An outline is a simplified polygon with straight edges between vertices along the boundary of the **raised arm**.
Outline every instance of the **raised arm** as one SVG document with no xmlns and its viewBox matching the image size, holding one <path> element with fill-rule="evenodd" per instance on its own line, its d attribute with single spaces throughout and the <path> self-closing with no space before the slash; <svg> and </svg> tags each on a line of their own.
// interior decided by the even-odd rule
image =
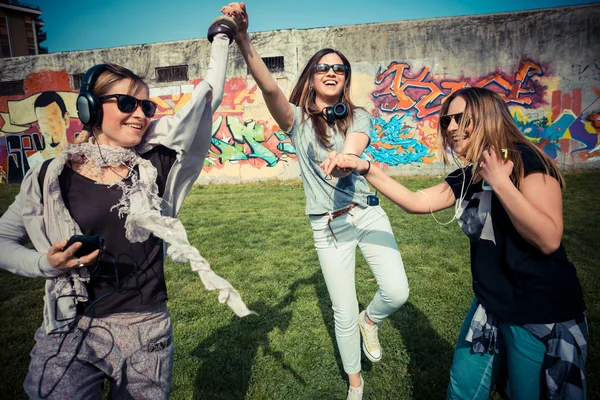
<svg viewBox="0 0 600 400">
<path fill-rule="evenodd" d="M 194 157 L 199 167 L 197 172 L 199 173 L 211 141 L 211 131 L 212 115 L 220 105 L 223 95 L 228 56 L 229 38 L 221 32 L 213 38 L 208 69 L 205 79 L 196 86 L 192 92 L 191 99 L 172 116 L 166 116 L 152 121 L 139 147 L 141 153 L 146 152 L 156 145 L 162 145 L 176 151 L 179 156 L 190 155 Z"/>
<path fill-rule="evenodd" d="M 166 214 L 172 217 L 176 216 L 189 190 L 200 174 L 211 142 L 211 132 L 212 116 L 221 101 L 223 94 L 228 53 L 229 39 L 224 33 L 218 33 L 213 39 L 208 70 L 205 79 L 196 86 L 192 92 L 191 99 L 180 109 L 174 115 L 165 117 L 152 121 L 139 147 L 141 153 L 146 152 L 158 145 L 162 145 L 177 152 L 177 161 L 170 170 L 163 197 L 167 206 Z"/>
<path fill-rule="evenodd" d="M 232 17 L 235 21 L 238 27 L 238 31 L 235 40 L 247 65 L 250 72 L 261 91 L 270 113 L 282 130 L 287 131 L 292 127 L 294 114 L 291 106 L 282 90 L 280 89 L 251 42 L 247 32 L 249 21 L 248 15 L 244 3 L 231 3 L 227 6 L 223 7 L 221 11 L 226 15 Z"/>
<path fill-rule="evenodd" d="M 339 154 L 331 154 L 329 159 L 331 164 L 335 164 L 338 168 L 354 170 L 364 176 L 373 187 L 407 212 L 413 214 L 420 214 L 439 211 L 450 207 L 454 205 L 456 198 L 450 186 L 445 182 L 439 184 L 416 192 L 411 191 L 393 179 L 388 176 L 380 169 L 372 166 L 370 161 L 362 159 L 352 155 L 337 153 Z"/>
<path fill-rule="evenodd" d="M 205 76 L 205 81 L 208 82 L 212 89 L 212 94 L 211 109 L 213 113 L 217 110 L 221 103 L 223 96 L 228 61 L 229 39 L 225 34 L 217 34 L 213 39 L 211 47 L 211 51 L 208 68 L 207 72 Z"/>
</svg>

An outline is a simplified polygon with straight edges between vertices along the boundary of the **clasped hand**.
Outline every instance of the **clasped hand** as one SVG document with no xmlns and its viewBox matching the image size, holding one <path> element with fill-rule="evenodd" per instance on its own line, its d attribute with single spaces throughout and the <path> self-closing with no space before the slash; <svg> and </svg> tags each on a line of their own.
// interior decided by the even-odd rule
<svg viewBox="0 0 600 400">
<path fill-rule="evenodd" d="M 347 176 L 359 168 L 359 163 L 361 160 L 357 155 L 344 153 L 337 153 L 336 151 L 332 151 L 324 161 L 320 165 L 326 175 L 330 175 L 337 178 L 342 178 Z"/>
<path fill-rule="evenodd" d="M 244 2 L 232 2 L 227 5 L 222 7 L 221 12 L 222 14 L 231 18 L 234 20 L 238 28 L 238 32 L 235 38 L 236 42 L 243 40 L 244 36 L 247 35 L 247 31 L 249 24 L 249 19 Z"/>
</svg>

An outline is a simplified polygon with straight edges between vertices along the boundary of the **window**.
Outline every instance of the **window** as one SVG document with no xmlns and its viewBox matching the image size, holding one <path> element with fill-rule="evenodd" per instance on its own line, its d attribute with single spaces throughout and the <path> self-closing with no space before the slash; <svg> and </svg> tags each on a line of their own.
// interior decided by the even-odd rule
<svg viewBox="0 0 600 400">
<path fill-rule="evenodd" d="M 71 81 L 71 85 L 74 90 L 78 90 L 81 88 L 82 80 L 85 74 L 81 73 L 79 74 L 73 74 L 71 78 L 72 82 Z"/>
<path fill-rule="evenodd" d="M 188 81 L 188 65 L 179 65 L 181 66 L 162 67 L 158 67 L 155 69 L 157 82 Z"/>
<path fill-rule="evenodd" d="M 263 61 L 266 65 L 270 73 L 279 72 L 284 72 L 284 57 L 282 56 L 276 56 L 274 57 L 263 57 L 262 59 Z M 247 74 L 250 74 L 249 70 L 248 70 Z"/>
<path fill-rule="evenodd" d="M 10 46 L 9 42 L 8 29 L 6 24 L 6 20 L 2 11 L 0 11 L 0 43 L 2 56 L 9 57 L 11 56 Z"/>
<path fill-rule="evenodd" d="M 0 96 L 20 95 L 24 95 L 24 80 L 17 80 L 15 81 L 10 81 L 0 82 Z"/>
<path fill-rule="evenodd" d="M 30 55 L 34 55 L 36 54 L 35 43 L 34 41 L 32 32 L 28 32 L 27 43 L 28 48 L 29 52 Z M 31 36 L 29 36 L 29 33 L 31 33 Z"/>
</svg>

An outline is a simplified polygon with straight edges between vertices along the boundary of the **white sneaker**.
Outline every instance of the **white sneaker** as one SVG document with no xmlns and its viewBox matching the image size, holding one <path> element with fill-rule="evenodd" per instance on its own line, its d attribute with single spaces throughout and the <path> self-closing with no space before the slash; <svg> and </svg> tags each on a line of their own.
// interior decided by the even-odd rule
<svg viewBox="0 0 600 400">
<path fill-rule="evenodd" d="M 376 324 L 372 326 L 366 322 L 365 317 L 365 313 L 364 309 L 359 315 L 358 319 L 358 323 L 361 334 L 363 341 L 362 347 L 363 351 L 369 360 L 373 362 L 379 362 L 382 357 L 382 353 L 380 344 L 378 338 L 378 327 Z"/>
<path fill-rule="evenodd" d="M 350 386 L 348 391 L 347 400 L 362 400 L 363 395 L 364 383 L 362 376 L 361 375 L 360 386 L 357 388 L 353 388 L 355 387 Z"/>
</svg>

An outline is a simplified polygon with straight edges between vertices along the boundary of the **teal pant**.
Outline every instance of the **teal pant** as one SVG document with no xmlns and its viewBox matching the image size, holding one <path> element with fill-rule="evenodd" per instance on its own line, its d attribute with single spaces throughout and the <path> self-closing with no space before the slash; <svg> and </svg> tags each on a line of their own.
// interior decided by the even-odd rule
<svg viewBox="0 0 600 400">
<path fill-rule="evenodd" d="M 525 400 L 540 399 L 541 387 L 545 384 L 542 374 L 542 363 L 547 350 L 545 344 L 524 328 L 518 325 L 502 321 L 498 326 L 498 346 L 499 352 L 495 354 L 476 354 L 471 351 L 471 343 L 465 340 L 473 315 L 477 307 L 477 299 L 475 298 L 464 320 L 457 343 L 450 375 L 450 382 L 447 392 L 447 399 L 488 399 L 492 389 L 497 382 L 508 380 L 506 391 L 511 400 L 527 399 Z"/>
</svg>

